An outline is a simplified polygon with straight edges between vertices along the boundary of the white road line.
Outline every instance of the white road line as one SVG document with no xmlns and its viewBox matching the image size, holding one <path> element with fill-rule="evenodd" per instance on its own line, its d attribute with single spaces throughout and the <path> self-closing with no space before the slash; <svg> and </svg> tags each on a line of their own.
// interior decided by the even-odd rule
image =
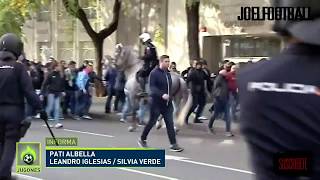
<svg viewBox="0 0 320 180">
<path fill-rule="evenodd" d="M 178 180 L 180 179 L 164 176 L 156 174 L 149 173 L 142 171 L 134 170 L 134 169 L 118 168 L 118 169 L 131 172 L 137 173 L 150 176 L 157 177 L 163 179 L 174 180 Z"/>
<path fill-rule="evenodd" d="M 178 160 L 178 161 L 190 163 L 204 166 L 212 167 L 222 169 L 234 171 L 248 174 L 254 174 L 253 172 L 239 169 L 233 168 L 222 166 L 210 164 L 199 162 L 193 161 L 191 160 L 182 159 Z"/>
<path fill-rule="evenodd" d="M 15 173 L 11 173 L 15 175 L 14 176 L 23 178 L 29 180 L 44 180 L 42 179 L 30 176 L 19 174 Z"/>
<path fill-rule="evenodd" d="M 90 132 L 82 131 L 67 129 L 62 129 L 66 131 L 79 133 L 86 134 L 94 135 L 99 136 L 113 138 L 114 136 L 103 134 L 92 133 Z"/>
<path fill-rule="evenodd" d="M 239 172 L 249 174 L 254 174 L 253 172 L 239 169 L 222 166 L 205 163 L 190 160 L 186 160 L 191 158 L 188 158 L 181 157 L 173 158 L 176 156 L 169 156 L 167 154 L 167 159 L 175 160 L 177 161 L 189 163 L 205 166 L 217 168 L 227 170 Z M 169 177 L 163 176 L 154 174 L 141 171 L 139 171 L 131 169 L 119 168 L 120 169 L 124 170 L 138 173 L 152 176 L 165 178 L 167 179 L 171 177 Z M 80 133 L 93 135 L 107 137 L 114 137 L 114 136 L 102 134 L 100 134 L 94 133 L 81 131 L 66 129 L 63 130 L 67 131 Z M 176 180 L 175 178 L 171 178 L 172 180 Z"/>
</svg>

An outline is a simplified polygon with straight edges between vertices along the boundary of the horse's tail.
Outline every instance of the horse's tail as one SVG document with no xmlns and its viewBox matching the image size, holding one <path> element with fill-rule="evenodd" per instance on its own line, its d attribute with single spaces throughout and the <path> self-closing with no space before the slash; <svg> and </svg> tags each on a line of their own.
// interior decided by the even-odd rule
<svg viewBox="0 0 320 180">
<path fill-rule="evenodd" d="M 187 87 L 186 83 L 185 82 L 181 77 L 180 80 L 181 89 L 183 89 L 183 93 L 181 103 L 180 101 L 180 106 L 182 106 L 182 108 L 180 108 L 180 113 L 178 115 L 177 119 L 177 123 L 179 126 L 183 126 L 185 122 L 185 119 L 192 105 L 192 96 L 190 91 Z"/>
</svg>

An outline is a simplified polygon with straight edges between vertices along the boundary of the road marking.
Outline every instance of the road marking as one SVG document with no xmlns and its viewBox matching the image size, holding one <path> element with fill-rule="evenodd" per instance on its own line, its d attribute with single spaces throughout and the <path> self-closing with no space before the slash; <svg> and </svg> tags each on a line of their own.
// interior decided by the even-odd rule
<svg viewBox="0 0 320 180">
<path fill-rule="evenodd" d="M 181 157 L 177 156 L 167 155 L 165 155 L 165 159 L 170 160 L 178 160 L 176 161 L 187 159 L 191 159 L 189 158 Z"/>
<path fill-rule="evenodd" d="M 205 166 L 217 168 L 227 170 L 239 172 L 249 174 L 254 174 L 253 172 L 239 169 L 222 166 L 211 164 L 205 163 L 189 160 L 190 158 L 181 157 L 177 156 L 166 155 L 166 159 L 170 160 L 174 160 L 184 162 L 200 165 Z M 89 132 L 73 130 L 68 129 L 64 129 L 65 131 L 76 132 L 80 133 L 93 135 L 107 137 L 114 137 L 114 136 L 102 134 L 93 133 Z M 138 170 L 120 168 L 120 169 L 128 171 L 135 172 L 142 174 L 153 176 L 157 177 L 158 176 L 164 177 L 168 179 L 169 177 L 158 175 L 141 171 L 136 171 Z M 175 180 L 175 178 L 172 178 L 170 179 Z"/>
<path fill-rule="evenodd" d="M 94 133 L 83 131 L 74 130 L 70 129 L 62 129 L 66 131 L 79 133 L 93 135 L 105 137 L 113 138 L 115 136 L 103 134 Z M 44 127 L 46 127 L 46 125 L 41 125 Z"/>
<path fill-rule="evenodd" d="M 79 133 L 86 134 L 94 135 L 99 136 L 113 138 L 114 136 L 103 134 L 92 133 L 90 132 L 82 131 L 67 129 L 62 129 L 66 131 Z"/>
<path fill-rule="evenodd" d="M 220 141 L 219 145 L 233 145 L 234 143 L 234 141 L 232 140 L 225 140 L 221 142 Z"/>
<path fill-rule="evenodd" d="M 42 179 L 30 176 L 19 174 L 15 173 L 11 173 L 15 175 L 14 176 L 23 178 L 29 180 L 44 180 Z"/>
<path fill-rule="evenodd" d="M 178 180 L 180 179 L 164 176 L 160 175 L 151 173 L 143 172 L 145 171 L 140 171 L 132 169 L 120 168 L 118 168 L 118 169 L 131 172 L 137 173 L 150 176 L 157 177 L 163 179 L 174 180 Z"/>
<path fill-rule="evenodd" d="M 239 169 L 233 168 L 222 166 L 216 165 L 205 163 L 193 161 L 192 160 L 180 159 L 182 160 L 178 160 L 178 161 L 190 163 L 204 166 L 212 167 L 222 169 L 234 171 L 248 174 L 254 174 L 253 172 Z"/>
</svg>

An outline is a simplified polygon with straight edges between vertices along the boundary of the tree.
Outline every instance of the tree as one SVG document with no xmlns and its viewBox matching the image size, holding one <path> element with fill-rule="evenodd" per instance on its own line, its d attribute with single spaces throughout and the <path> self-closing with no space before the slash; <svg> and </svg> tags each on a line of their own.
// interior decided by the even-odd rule
<svg viewBox="0 0 320 180">
<path fill-rule="evenodd" d="M 102 63 L 101 63 L 103 56 L 103 45 L 104 39 L 111 35 L 117 29 L 118 25 L 119 18 L 121 6 L 121 0 L 115 0 L 113 8 L 113 18 L 110 24 L 106 27 L 98 32 L 95 31 L 92 27 L 89 21 L 85 12 L 79 3 L 79 0 L 63 0 L 63 3 L 68 13 L 73 16 L 80 20 L 90 38 L 92 39 L 95 49 L 96 53 L 97 73 L 100 78 L 102 75 Z"/>
<path fill-rule="evenodd" d="M 199 35 L 199 16 L 200 0 L 186 0 L 186 6 L 185 4 L 187 19 L 187 36 L 189 51 L 189 56 L 190 60 L 199 60 L 200 58 L 200 54 Z"/>
<path fill-rule="evenodd" d="M 200 58 L 200 54 L 199 35 L 199 20 L 200 14 L 199 16 L 200 6 L 201 4 L 205 6 L 214 8 L 218 9 L 219 7 L 217 3 L 217 0 L 186 0 L 185 9 L 186 9 L 187 21 L 187 36 L 189 51 L 189 56 L 190 60 L 199 60 Z"/>
<path fill-rule="evenodd" d="M 0 36 L 4 34 L 9 32 L 17 34 L 18 36 L 22 36 L 22 28 L 25 22 L 29 17 L 30 19 L 30 14 L 34 11 L 38 9 L 40 4 L 43 0 L 42 1 L 38 0 L 28 0 L 30 1 L 24 0 L 1 0 L 0 3 Z"/>
</svg>

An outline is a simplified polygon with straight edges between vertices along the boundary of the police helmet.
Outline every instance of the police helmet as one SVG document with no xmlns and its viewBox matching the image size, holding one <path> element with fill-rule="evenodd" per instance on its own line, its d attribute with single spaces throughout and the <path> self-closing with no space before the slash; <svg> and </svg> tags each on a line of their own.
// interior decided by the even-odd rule
<svg viewBox="0 0 320 180">
<path fill-rule="evenodd" d="M 287 36 L 290 35 L 306 43 L 320 45 L 320 4 L 319 0 L 273 0 L 272 2 L 272 6 L 275 7 L 295 7 L 293 8 L 302 7 L 309 7 L 310 9 L 310 20 L 302 20 L 298 21 L 290 20 L 275 20 L 275 22 L 273 26 L 273 30 L 283 36 Z"/>
<path fill-rule="evenodd" d="M 16 35 L 12 33 L 7 33 L 0 37 L 0 51 L 7 51 L 13 53 L 16 57 L 17 58 L 22 54 L 23 48 L 23 44 L 20 38 Z"/>
<path fill-rule="evenodd" d="M 142 33 L 139 37 L 142 41 L 143 42 L 148 42 L 146 41 L 151 40 L 151 37 L 149 33 Z"/>
</svg>

